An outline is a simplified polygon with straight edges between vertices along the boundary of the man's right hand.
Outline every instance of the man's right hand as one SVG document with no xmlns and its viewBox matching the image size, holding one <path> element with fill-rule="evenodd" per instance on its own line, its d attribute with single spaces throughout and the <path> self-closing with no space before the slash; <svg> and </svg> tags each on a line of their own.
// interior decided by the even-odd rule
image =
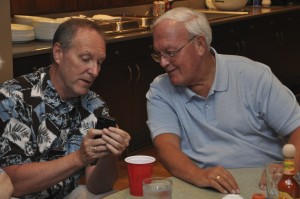
<svg viewBox="0 0 300 199">
<path fill-rule="evenodd" d="M 230 172 L 224 168 L 220 166 L 216 166 L 218 167 L 212 167 L 204 169 L 199 169 L 199 178 L 200 178 L 198 186 L 201 187 L 210 187 L 214 188 L 220 192 L 225 194 L 229 193 L 233 194 L 237 194 L 241 193 L 236 182 L 234 178 Z"/>
<path fill-rule="evenodd" d="M 93 139 L 97 136 L 104 135 L 103 130 L 95 129 L 89 129 L 87 133 L 83 138 L 80 148 L 80 158 L 81 160 L 86 166 L 94 162 L 99 158 L 104 156 L 110 154 L 110 153 L 106 146 L 107 142 L 101 138 Z"/>
<path fill-rule="evenodd" d="M 154 138 L 153 142 L 158 152 L 158 156 L 160 161 L 170 173 L 176 177 L 181 179 L 196 186 L 201 187 L 210 187 L 214 188 L 222 193 L 230 193 L 234 194 L 240 192 L 237 183 L 234 178 L 229 171 L 224 168 L 220 166 L 207 168 L 203 169 L 199 167 L 185 154 L 181 151 L 180 144 L 180 137 L 174 134 L 170 133 L 164 133 Z"/>
</svg>

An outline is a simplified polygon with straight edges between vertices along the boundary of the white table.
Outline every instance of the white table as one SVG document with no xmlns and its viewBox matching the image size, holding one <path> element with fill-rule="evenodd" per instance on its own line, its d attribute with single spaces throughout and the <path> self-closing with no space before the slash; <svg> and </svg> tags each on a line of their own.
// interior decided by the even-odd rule
<svg viewBox="0 0 300 199">
<path fill-rule="evenodd" d="M 263 169 L 264 168 L 243 168 L 241 169 L 229 169 L 229 170 L 235 178 L 238 184 L 240 189 L 241 195 L 244 199 L 251 199 L 252 193 L 263 193 L 266 195 L 265 191 L 260 190 L 258 185 Z M 212 189 L 200 188 L 187 183 L 179 179 L 174 177 L 169 177 L 173 182 L 172 199 L 220 199 L 226 195 L 222 194 Z M 104 199 L 140 199 L 143 197 L 137 197 L 131 196 L 128 188 L 123 190 L 122 190 L 108 196 Z"/>
</svg>

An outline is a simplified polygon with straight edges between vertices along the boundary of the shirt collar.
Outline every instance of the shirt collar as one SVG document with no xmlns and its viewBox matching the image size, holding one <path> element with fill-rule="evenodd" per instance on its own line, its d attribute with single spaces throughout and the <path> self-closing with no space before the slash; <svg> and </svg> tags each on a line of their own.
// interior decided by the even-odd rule
<svg viewBox="0 0 300 199">
<path fill-rule="evenodd" d="M 220 91 L 225 91 L 228 89 L 229 79 L 229 74 L 228 67 L 226 62 L 224 62 L 223 57 L 219 54 L 217 53 L 215 49 L 211 48 L 212 51 L 214 52 L 216 60 L 216 72 L 214 81 L 212 86 L 211 91 L 217 91 L 222 92 Z"/>
<path fill-rule="evenodd" d="M 211 51 L 215 54 L 216 62 L 216 71 L 214 81 L 210 90 L 208 96 L 214 94 L 215 92 L 219 92 L 226 91 L 228 88 L 229 78 L 229 74 L 228 67 L 226 64 L 226 62 L 222 61 L 223 59 L 221 55 L 217 53 L 215 49 L 211 47 Z M 187 100 L 188 101 L 194 97 L 195 97 L 203 99 L 206 99 L 198 95 L 191 90 L 187 87 L 182 87 L 183 90 L 179 91 L 180 92 L 184 92 L 187 97 L 186 101 Z"/>
<path fill-rule="evenodd" d="M 50 67 L 46 67 L 42 75 L 44 75 L 44 77 L 42 81 L 42 90 L 43 94 L 42 98 L 49 104 L 51 104 L 52 107 L 60 110 L 63 112 L 68 112 L 72 110 L 77 104 L 79 102 L 79 98 L 77 97 L 67 101 L 62 100 L 58 94 L 50 79 L 49 71 Z"/>
</svg>

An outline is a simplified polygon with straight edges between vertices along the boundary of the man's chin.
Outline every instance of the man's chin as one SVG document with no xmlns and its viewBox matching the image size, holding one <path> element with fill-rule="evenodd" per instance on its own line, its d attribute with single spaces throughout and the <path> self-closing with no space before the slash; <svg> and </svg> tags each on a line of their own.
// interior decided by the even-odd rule
<svg viewBox="0 0 300 199">
<path fill-rule="evenodd" d="M 170 80 L 172 84 L 172 85 L 177 86 L 182 86 L 181 82 L 176 79 L 170 79 Z"/>
<path fill-rule="evenodd" d="M 89 89 L 90 88 L 81 88 L 81 89 L 76 92 L 76 93 L 78 97 L 81 96 L 86 95 L 88 93 Z"/>
<path fill-rule="evenodd" d="M 176 86 L 182 85 L 181 84 L 180 78 L 179 77 L 178 79 L 179 75 L 177 75 L 173 72 L 169 73 L 168 74 L 169 78 L 171 83 Z"/>
</svg>

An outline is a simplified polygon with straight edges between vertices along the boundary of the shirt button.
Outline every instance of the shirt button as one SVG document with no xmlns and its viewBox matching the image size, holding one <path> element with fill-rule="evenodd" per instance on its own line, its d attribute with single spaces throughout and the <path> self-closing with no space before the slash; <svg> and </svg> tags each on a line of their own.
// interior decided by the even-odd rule
<svg viewBox="0 0 300 199">
<path fill-rule="evenodd" d="M 210 105 L 206 105 L 206 109 L 209 109 L 210 107 Z"/>
</svg>

